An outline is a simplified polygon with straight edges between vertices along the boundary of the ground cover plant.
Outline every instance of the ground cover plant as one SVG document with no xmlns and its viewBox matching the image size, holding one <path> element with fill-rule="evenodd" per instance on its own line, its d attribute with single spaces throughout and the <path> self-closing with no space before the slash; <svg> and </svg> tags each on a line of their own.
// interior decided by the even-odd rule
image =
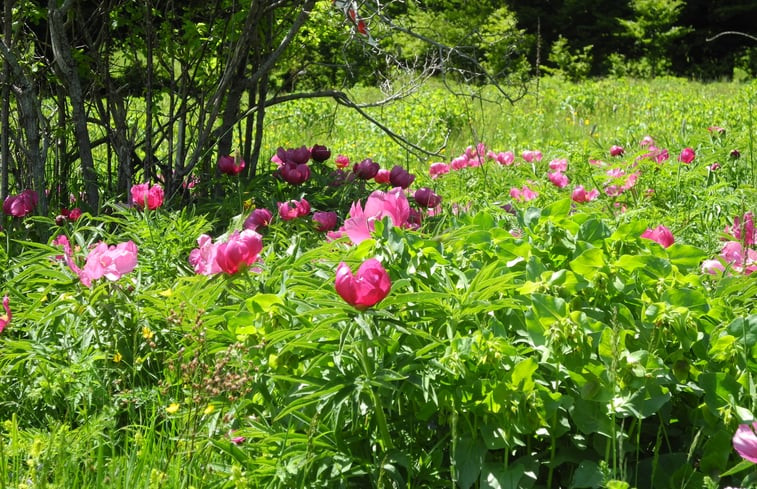
<svg viewBox="0 0 757 489">
<path fill-rule="evenodd" d="M 71 209 L 50 217 L 32 216 L 34 193 L 18 193 L 4 202 L 0 279 L 3 308 L 0 317 L 0 487 L 412 487 L 481 488 L 754 486 L 757 438 L 750 426 L 757 411 L 754 376 L 757 345 L 755 214 L 757 210 L 753 109 L 757 96 L 756 84 L 703 85 L 673 80 L 568 83 L 545 79 L 519 105 L 500 105 L 487 96 L 453 98 L 432 86 L 405 102 L 375 114 L 423 147 L 446 147 L 440 156 L 421 159 L 327 102 L 309 100 L 271 110 L 265 144 L 268 156 L 255 180 L 243 185 L 238 176 L 244 162 L 232 155 L 217 162 L 221 178 L 197 184 L 217 186 L 224 198 L 208 202 L 194 197 L 188 183 L 189 204 L 178 209 L 156 182 L 140 182 L 131 189 L 134 206 L 113 202 L 97 217 Z"/>
</svg>

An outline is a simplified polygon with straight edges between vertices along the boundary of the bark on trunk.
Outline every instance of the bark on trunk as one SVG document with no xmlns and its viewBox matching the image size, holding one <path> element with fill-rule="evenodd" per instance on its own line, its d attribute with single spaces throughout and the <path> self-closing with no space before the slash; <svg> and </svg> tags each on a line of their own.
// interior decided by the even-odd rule
<svg viewBox="0 0 757 489">
<path fill-rule="evenodd" d="M 61 8 L 57 8 L 55 0 L 50 0 L 48 6 L 48 22 L 51 38 L 51 42 L 57 68 L 60 76 L 66 85 L 71 103 L 74 128 L 74 132 L 77 142 L 87 202 L 94 213 L 99 212 L 99 197 L 97 177 L 92 155 L 90 138 L 87 127 L 87 121 L 81 84 L 68 40 L 64 30 L 63 19 L 72 4 L 72 0 L 67 0 Z"/>
</svg>

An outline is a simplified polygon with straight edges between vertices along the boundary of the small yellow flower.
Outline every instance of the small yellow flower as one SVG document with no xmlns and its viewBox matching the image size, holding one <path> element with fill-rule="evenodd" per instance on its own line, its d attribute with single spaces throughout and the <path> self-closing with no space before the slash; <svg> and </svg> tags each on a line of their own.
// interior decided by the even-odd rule
<svg viewBox="0 0 757 489">
<path fill-rule="evenodd" d="M 203 413 L 204 415 L 208 415 L 214 412 L 215 408 L 213 405 L 208 405 L 205 409 Z"/>
<path fill-rule="evenodd" d="M 170 289 L 166 289 L 166 290 L 159 292 L 159 295 L 166 297 L 171 297 L 172 295 L 172 290 Z"/>
<path fill-rule="evenodd" d="M 154 336 L 154 332 L 148 327 L 146 326 L 142 328 L 142 335 L 144 339 L 151 340 Z"/>
<path fill-rule="evenodd" d="M 173 414 L 175 413 L 179 410 L 179 406 L 180 407 L 178 403 L 172 403 L 167 407 L 166 408 L 166 412 L 170 414 Z"/>
<path fill-rule="evenodd" d="M 118 363 L 122 360 L 122 355 L 119 353 L 121 352 L 116 352 L 114 356 L 113 357 L 113 362 Z"/>
</svg>

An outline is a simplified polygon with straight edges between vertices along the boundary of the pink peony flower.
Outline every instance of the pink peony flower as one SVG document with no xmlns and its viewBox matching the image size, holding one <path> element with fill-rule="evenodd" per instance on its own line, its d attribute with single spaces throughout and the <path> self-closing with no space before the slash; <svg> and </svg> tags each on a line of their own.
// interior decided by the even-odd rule
<svg viewBox="0 0 757 489">
<path fill-rule="evenodd" d="M 539 162 L 542 160 L 543 156 L 541 152 L 537 150 L 526 150 L 522 152 L 522 158 L 527 162 L 531 163 L 535 162 Z"/>
<path fill-rule="evenodd" d="M 538 193 L 529 188 L 526 184 L 521 189 L 515 188 L 511 188 L 510 193 L 511 198 L 524 202 L 530 201 L 538 197 Z"/>
<path fill-rule="evenodd" d="M 569 182 L 568 177 L 559 171 L 552 173 L 548 173 L 548 178 L 553 184 L 559 188 L 566 187 Z"/>
<path fill-rule="evenodd" d="M 731 265 L 734 271 L 748 275 L 757 270 L 757 251 L 749 248 L 744 248 L 741 242 L 737 241 L 730 241 L 725 243 L 719 256 L 727 263 Z"/>
<path fill-rule="evenodd" d="M 757 422 L 753 422 L 751 426 L 748 424 L 740 424 L 732 439 L 733 446 L 740 456 L 746 460 L 757 464 L 757 435 L 755 435 L 755 429 L 757 429 Z"/>
<path fill-rule="evenodd" d="M 410 206 L 404 191 L 398 186 L 387 192 L 375 191 L 367 198 L 364 209 L 358 201 L 353 203 L 350 210 L 350 217 L 346 219 L 340 231 L 347 235 L 353 243 L 357 244 L 369 238 L 374 228 L 375 221 L 389 217 L 393 226 L 403 227 L 407 225 L 410 212 Z"/>
<path fill-rule="evenodd" d="M 34 211 L 38 202 L 38 194 L 33 190 L 27 189 L 16 195 L 8 195 L 4 201 L 3 206 L 3 212 L 7 215 L 15 217 L 24 217 Z"/>
<path fill-rule="evenodd" d="M 712 134 L 716 136 L 720 136 L 725 134 L 726 130 L 724 128 L 714 125 L 707 127 L 708 131 Z"/>
<path fill-rule="evenodd" d="M 447 164 L 442 162 L 437 162 L 431 164 L 429 168 L 429 175 L 431 179 L 437 179 L 440 175 L 444 174 L 449 173 L 451 167 Z"/>
<path fill-rule="evenodd" d="M 0 334 L 10 322 L 12 318 L 12 312 L 9 306 L 9 298 L 6 294 L 2 301 L 2 303 L 5 313 L 0 316 Z"/>
<path fill-rule="evenodd" d="M 709 260 L 703 260 L 701 267 L 703 272 L 711 275 L 715 275 L 722 274 L 725 270 L 723 263 L 719 260 L 711 259 Z"/>
<path fill-rule="evenodd" d="M 252 212 L 244 222 L 243 228 L 255 231 L 259 228 L 266 227 L 269 225 L 272 219 L 272 215 L 271 211 L 265 208 L 260 208 L 252 210 Z"/>
<path fill-rule="evenodd" d="M 610 154 L 612 157 L 623 156 L 625 152 L 624 148 L 620 146 L 616 145 L 612 145 L 610 149 Z"/>
<path fill-rule="evenodd" d="M 513 164 L 515 159 L 514 153 L 510 151 L 504 152 L 495 153 L 492 151 L 487 152 L 487 156 L 493 159 L 501 165 L 505 166 L 509 166 Z"/>
<path fill-rule="evenodd" d="M 213 243 L 212 238 L 208 235 L 204 234 L 197 238 L 198 248 L 193 249 L 190 253 L 188 261 L 193 267 L 195 273 L 203 275 L 212 275 L 222 272 L 216 261 L 217 248 L 219 243 Z"/>
<path fill-rule="evenodd" d="M 559 172 L 563 172 L 567 170 L 568 162 L 568 160 L 563 158 L 564 159 L 553 159 L 549 164 L 549 168 L 554 171 Z"/>
<path fill-rule="evenodd" d="M 318 211 L 313 214 L 313 220 L 316 224 L 316 230 L 321 232 L 325 232 L 333 230 L 336 226 L 338 217 L 336 212 L 328 211 Z"/>
<path fill-rule="evenodd" d="M 348 157 L 340 154 L 335 157 L 334 161 L 337 167 L 337 168 L 342 169 L 347 167 L 350 163 L 350 161 Z"/>
<path fill-rule="evenodd" d="M 643 147 L 654 146 L 655 143 L 652 137 L 647 135 L 641 140 L 640 145 Z"/>
<path fill-rule="evenodd" d="M 109 246 L 103 242 L 98 243 L 95 248 L 90 251 L 86 259 L 85 265 L 79 273 L 80 280 L 87 287 L 91 286 L 92 281 L 104 277 L 111 281 L 116 281 L 123 275 L 132 271 L 137 266 L 137 247 L 131 240 L 126 242 Z"/>
<path fill-rule="evenodd" d="M 467 167 L 468 165 L 468 159 L 464 156 L 460 156 L 455 158 L 451 161 L 450 166 L 452 170 L 460 170 Z"/>
<path fill-rule="evenodd" d="M 680 154 L 678 160 L 685 164 L 690 164 L 694 159 L 696 155 L 695 156 L 695 151 L 691 148 L 687 147 L 682 150 Z"/>
<path fill-rule="evenodd" d="M 382 184 L 386 184 L 390 183 L 390 171 L 386 169 L 379 169 L 375 176 L 374 177 L 374 181 L 377 183 Z"/>
<path fill-rule="evenodd" d="M 737 240 L 742 241 L 748 246 L 753 245 L 757 242 L 757 231 L 754 225 L 754 218 L 752 212 L 746 212 L 742 218 L 735 216 L 734 218 L 733 227 L 727 226 L 725 228 L 725 233 L 729 234 Z"/>
<path fill-rule="evenodd" d="M 672 245 L 675 241 L 671 231 L 663 225 L 661 225 L 654 229 L 648 229 L 643 233 L 641 235 L 642 238 L 653 240 L 661 245 L 666 248 Z"/>
<path fill-rule="evenodd" d="M 353 275 L 349 266 L 343 262 L 339 263 L 336 271 L 335 286 L 336 291 L 347 303 L 360 310 L 366 309 L 375 305 L 386 297 L 391 289 L 391 281 L 389 275 L 377 259 L 371 258 L 362 263 L 355 274 Z"/>
<path fill-rule="evenodd" d="M 245 167 L 245 161 L 238 156 L 224 155 L 219 158 L 218 163 L 218 167 L 219 171 L 223 174 L 230 175 L 238 175 Z"/>
<path fill-rule="evenodd" d="M 299 201 L 293 200 L 286 202 L 279 202 L 278 205 L 279 217 L 283 220 L 291 220 L 299 217 L 303 217 L 309 214 L 311 209 L 309 202 L 303 198 Z"/>
<path fill-rule="evenodd" d="M 150 210 L 155 210 L 163 204 L 164 194 L 163 188 L 158 184 L 151 186 L 147 183 L 138 184 L 131 187 L 131 194 L 132 200 L 135 206 L 140 209 L 144 209 L 146 207 Z"/>
<path fill-rule="evenodd" d="M 250 265 L 256 261 L 262 248 L 262 239 L 260 235 L 254 231 L 250 230 L 244 230 L 241 232 L 235 231 L 231 234 L 226 242 L 217 245 L 216 250 L 216 262 L 222 271 L 228 274 L 234 274 Z"/>
<path fill-rule="evenodd" d="M 572 200 L 576 202 L 581 203 L 592 201 L 596 199 L 599 195 L 599 191 L 596 189 L 591 190 L 590 192 L 586 192 L 583 186 L 579 185 L 574 188 L 574 189 L 571 195 Z"/>
</svg>

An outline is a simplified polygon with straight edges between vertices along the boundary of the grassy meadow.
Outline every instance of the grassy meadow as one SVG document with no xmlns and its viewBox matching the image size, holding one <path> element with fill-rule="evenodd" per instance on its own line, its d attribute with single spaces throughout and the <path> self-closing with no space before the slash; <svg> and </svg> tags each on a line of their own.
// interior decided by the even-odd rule
<svg viewBox="0 0 757 489">
<path fill-rule="evenodd" d="M 0 320 L 0 488 L 554 488 L 686 488 L 757 487 L 756 465 L 734 449 L 734 433 L 757 414 L 757 255 L 753 219 L 757 210 L 756 83 L 696 83 L 677 79 L 592 81 L 576 84 L 542 78 L 523 100 L 511 105 L 489 88 L 460 87 L 456 96 L 432 80 L 413 95 L 391 105 L 366 109 L 370 115 L 415 145 L 439 154 L 408 151 L 358 114 L 326 100 L 304 100 L 270 108 L 258 176 L 246 184 L 229 175 L 201 184 L 221 185 L 227 197 L 210 202 L 197 198 L 179 211 L 172 201 L 144 211 L 112 202 L 106 214 L 72 219 L 3 216 L 0 238 L 0 295 L 9 297 Z M 295 185 L 277 176 L 276 150 L 316 145 L 328 146 L 330 157 L 308 163 L 308 178 Z M 136 249 L 114 257 L 118 271 L 85 280 L 100 241 L 112 246 L 131 242 Z M 366 179 L 352 169 L 368 158 L 385 171 Z M 368 102 L 383 98 L 377 89 L 357 88 L 355 98 Z M 242 234 L 256 208 L 271 213 Z M 229 257 L 233 246 L 244 265 L 237 269 Z"/>
</svg>

